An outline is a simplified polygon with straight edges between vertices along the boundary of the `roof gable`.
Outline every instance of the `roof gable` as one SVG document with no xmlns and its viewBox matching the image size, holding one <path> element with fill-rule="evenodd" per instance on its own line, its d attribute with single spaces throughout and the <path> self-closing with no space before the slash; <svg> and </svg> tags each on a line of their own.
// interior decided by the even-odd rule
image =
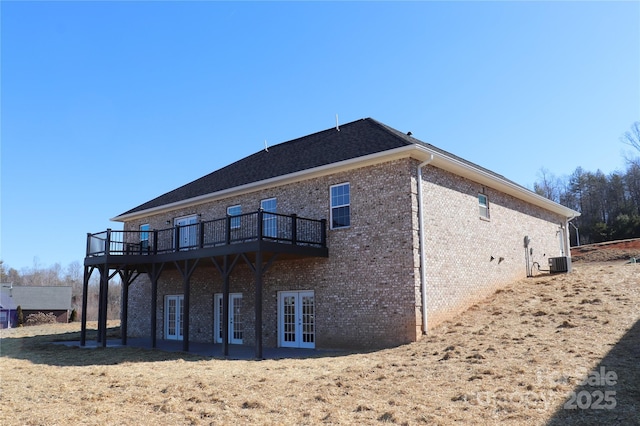
<svg viewBox="0 0 640 426">
<path fill-rule="evenodd" d="M 430 156 L 437 159 L 431 164 L 488 185 L 517 197 L 560 213 L 568 217 L 576 217 L 579 213 L 551 201 L 490 170 L 486 169 L 427 143 L 421 141 L 370 118 L 366 118 L 269 147 L 164 194 L 121 214 L 112 220 L 122 221 L 139 216 L 143 216 L 159 209 L 173 208 L 178 205 L 195 204 L 213 195 L 282 178 L 286 176 L 299 178 L 303 174 L 310 175 L 311 171 L 349 162 L 349 167 L 357 167 L 352 163 L 374 156 L 392 155 L 407 149 L 413 152 L 404 151 L 404 156 L 414 156 L 422 161 Z"/>
<path fill-rule="evenodd" d="M 368 118 L 341 125 L 339 129 L 333 128 L 269 147 L 178 188 L 160 196 L 122 214 L 125 215 L 231 188 L 351 159 L 414 144 L 410 137 L 394 131 L 372 119 Z"/>
</svg>

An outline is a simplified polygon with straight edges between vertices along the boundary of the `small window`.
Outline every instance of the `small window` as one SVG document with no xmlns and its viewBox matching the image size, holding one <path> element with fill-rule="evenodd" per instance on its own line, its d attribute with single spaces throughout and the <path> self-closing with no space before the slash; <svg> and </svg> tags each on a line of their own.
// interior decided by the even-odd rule
<svg viewBox="0 0 640 426">
<path fill-rule="evenodd" d="M 149 246 L 149 237 L 150 225 L 148 224 L 142 224 L 144 225 L 140 225 L 140 245 L 142 250 L 144 251 L 148 250 Z"/>
<path fill-rule="evenodd" d="M 489 219 L 489 205 L 487 196 L 484 194 L 478 194 L 479 210 L 479 214 L 480 218 L 487 219 Z"/>
<path fill-rule="evenodd" d="M 335 185 L 330 187 L 331 220 L 331 229 L 350 227 L 350 183 L 343 183 L 345 184 Z"/>
<path fill-rule="evenodd" d="M 236 229 L 240 228 L 241 224 L 241 218 L 239 217 L 232 217 L 235 216 L 240 216 L 242 213 L 241 205 L 235 205 L 227 208 L 227 214 L 228 216 L 232 216 L 231 223 L 231 227 L 232 229 Z"/>
</svg>

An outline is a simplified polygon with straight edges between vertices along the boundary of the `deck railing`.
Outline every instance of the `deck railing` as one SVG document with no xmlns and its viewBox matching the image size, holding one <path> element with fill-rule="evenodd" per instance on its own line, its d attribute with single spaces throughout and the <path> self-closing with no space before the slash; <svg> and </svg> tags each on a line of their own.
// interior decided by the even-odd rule
<svg viewBox="0 0 640 426">
<path fill-rule="evenodd" d="M 87 235 L 87 257 L 111 255 L 144 255 L 168 253 L 185 250 L 192 250 L 260 240 L 272 241 L 287 244 L 326 248 L 326 219 L 321 220 L 302 218 L 294 214 L 286 215 L 258 210 L 258 211 L 180 226 L 157 230 L 139 230 L 131 231 L 109 230 Z"/>
</svg>

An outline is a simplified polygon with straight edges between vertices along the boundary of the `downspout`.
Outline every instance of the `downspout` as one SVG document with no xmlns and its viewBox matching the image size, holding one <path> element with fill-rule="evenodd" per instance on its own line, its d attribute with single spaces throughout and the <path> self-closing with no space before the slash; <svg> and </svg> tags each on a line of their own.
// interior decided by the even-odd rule
<svg viewBox="0 0 640 426">
<path fill-rule="evenodd" d="M 420 256 L 420 275 L 422 299 L 422 322 L 423 334 L 427 334 L 427 296 L 426 292 L 427 288 L 426 279 L 426 254 L 425 241 L 424 218 L 424 213 L 422 191 L 422 168 L 426 166 L 433 161 L 434 155 L 430 153 L 430 158 L 427 160 L 419 164 L 417 168 L 417 179 L 418 177 L 417 188 L 418 214 L 419 220 L 419 234 Z"/>
</svg>

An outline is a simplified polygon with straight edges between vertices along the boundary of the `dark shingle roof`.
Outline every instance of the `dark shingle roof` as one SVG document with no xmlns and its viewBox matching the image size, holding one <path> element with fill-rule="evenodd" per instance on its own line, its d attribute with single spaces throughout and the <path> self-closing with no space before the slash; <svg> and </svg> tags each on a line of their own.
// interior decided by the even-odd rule
<svg viewBox="0 0 640 426">
<path fill-rule="evenodd" d="M 15 310 L 17 309 L 17 305 L 15 303 L 13 299 L 7 291 L 6 294 L 3 290 L 1 293 L 0 291 L 0 309 L 3 310 Z"/>
<path fill-rule="evenodd" d="M 499 178 L 504 178 L 478 166 L 387 126 L 371 118 L 366 118 L 339 126 L 339 131 L 333 128 L 269 147 L 268 151 L 262 150 L 138 206 L 122 214 L 122 216 L 235 187 L 364 156 L 416 144 L 420 145 L 483 170 Z"/>
<path fill-rule="evenodd" d="M 3 288 L 1 291 L 5 297 L 10 296 L 16 306 L 21 306 L 22 309 L 29 310 L 69 310 L 71 307 L 72 287 L 66 286 L 50 286 L 46 287 L 34 286 L 13 286 L 12 289 Z"/>
</svg>

